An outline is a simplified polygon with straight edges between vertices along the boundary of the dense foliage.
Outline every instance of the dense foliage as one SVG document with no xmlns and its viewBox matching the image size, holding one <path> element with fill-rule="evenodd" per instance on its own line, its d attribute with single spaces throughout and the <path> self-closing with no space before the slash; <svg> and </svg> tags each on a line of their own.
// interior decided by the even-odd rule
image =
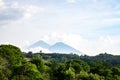
<svg viewBox="0 0 120 80">
<path fill-rule="evenodd" d="M 26 54 L 25 52 L 24 56 L 28 58 L 31 58 L 39 55 L 42 56 L 43 59 L 46 60 L 55 59 L 60 62 L 63 63 L 70 60 L 82 60 L 86 62 L 90 62 L 94 61 L 99 60 L 103 62 L 107 62 L 113 65 L 119 65 L 120 63 L 120 56 L 118 55 L 113 55 L 105 53 L 102 53 L 96 56 L 92 56 L 82 55 L 80 56 L 76 54 L 66 54 L 52 53 L 53 54 L 47 53 L 35 53 L 29 52 Z"/>
<path fill-rule="evenodd" d="M 105 53 L 106 54 L 102 54 L 95 56 L 86 56 L 88 55 L 81 56 L 74 54 L 59 54 L 55 53 L 51 54 L 37 53 L 31 53 L 33 52 L 25 53 L 21 52 L 21 51 L 18 47 L 11 45 L 0 45 L 0 80 L 120 80 L 120 60 L 120 56 L 116 56 Z"/>
</svg>

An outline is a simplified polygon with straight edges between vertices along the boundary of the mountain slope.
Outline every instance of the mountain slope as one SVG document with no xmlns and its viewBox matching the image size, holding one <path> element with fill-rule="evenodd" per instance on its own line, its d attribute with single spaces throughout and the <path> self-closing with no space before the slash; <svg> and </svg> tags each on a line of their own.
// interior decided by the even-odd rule
<svg viewBox="0 0 120 80">
<path fill-rule="evenodd" d="M 83 53 L 68 45 L 62 42 L 58 42 L 53 45 L 49 45 L 49 44 L 41 40 L 39 41 L 38 41 L 34 43 L 28 47 L 28 50 L 32 50 L 34 52 L 42 50 L 43 52 L 49 51 L 47 52 L 50 53 L 48 52 L 60 53 L 70 53 L 81 54 L 79 55 L 83 54 Z M 43 48 L 44 49 L 42 49 L 42 48 Z"/>
<path fill-rule="evenodd" d="M 81 53 L 81 52 L 77 50 L 66 44 L 62 42 L 58 42 L 56 43 L 49 48 L 50 51 L 58 53 Z"/>
<path fill-rule="evenodd" d="M 38 41 L 29 46 L 29 48 L 31 48 L 40 47 L 48 49 L 50 46 L 49 44 L 41 40 L 39 41 Z"/>
</svg>

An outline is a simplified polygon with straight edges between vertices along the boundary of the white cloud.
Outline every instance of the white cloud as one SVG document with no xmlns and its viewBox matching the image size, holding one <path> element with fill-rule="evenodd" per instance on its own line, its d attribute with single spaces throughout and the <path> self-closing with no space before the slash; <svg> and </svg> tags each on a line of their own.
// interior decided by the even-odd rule
<svg viewBox="0 0 120 80">
<path fill-rule="evenodd" d="M 78 1 L 76 0 L 65 0 L 69 3 L 76 3 Z"/>
<path fill-rule="evenodd" d="M 114 0 L 73 0 L 73 2 L 78 2 L 76 3 L 78 4 L 71 7 L 70 8 L 69 12 L 65 15 L 63 15 L 65 13 L 69 10 L 67 9 L 65 10 L 62 15 L 61 17 L 60 15 L 61 22 L 65 22 L 63 23 L 66 24 L 68 23 L 68 26 L 71 26 L 71 24 L 78 25 L 84 27 L 96 27 L 109 26 L 117 24 L 120 24 L 119 21 L 120 23 L 120 8 L 119 4 L 120 6 L 119 2 L 115 1 L 117 0 L 112 1 Z M 71 0 L 68 0 L 68 2 L 72 2 Z"/>
<path fill-rule="evenodd" d="M 1 14 L 0 19 L 0 24 L 3 25 L 11 23 L 14 21 L 14 22 L 24 19 L 29 19 L 30 18 L 35 14 L 39 12 L 43 12 L 44 10 L 44 9 L 34 5 L 29 5 L 25 4 L 27 5 L 22 5 L 17 2 L 18 1 L 13 1 L 12 3 L 8 4 L 7 2 L 0 0 L 0 16 Z"/>
<path fill-rule="evenodd" d="M 53 53 L 47 49 L 39 47 L 34 47 L 36 48 L 31 48 L 25 51 L 27 52 L 31 51 L 35 53 L 42 51 L 44 53 Z"/>
<path fill-rule="evenodd" d="M 53 26 L 57 26 L 61 28 L 62 30 L 62 28 L 66 28 L 66 27 L 70 29 L 69 30 L 74 31 L 74 30 L 79 27 L 79 28 L 82 27 L 79 32 L 81 32 L 85 30 L 89 31 L 93 29 L 99 28 L 112 26 L 113 25 L 120 24 L 119 21 L 120 23 L 120 10 L 118 5 L 117 5 L 118 7 L 116 8 L 115 9 L 116 5 L 112 5 L 113 4 L 108 2 L 110 1 L 101 0 L 103 1 L 97 0 L 93 2 L 97 2 L 95 3 L 94 3 L 90 0 L 81 0 L 81 1 L 79 0 L 79 3 L 77 5 L 71 6 L 67 5 L 61 9 L 62 8 L 58 9 L 55 6 L 52 10 L 53 14 L 55 14 L 54 16 L 50 15 L 50 17 L 52 16 L 53 20 L 52 18 L 50 22 L 54 25 L 50 25 Z M 89 3 L 86 2 L 88 1 Z M 68 6 L 67 8 L 65 7 Z M 45 21 L 48 22 L 50 21 Z M 72 28 L 76 28 L 74 29 Z"/>
<path fill-rule="evenodd" d="M 95 36 L 100 35 L 100 33 L 97 33 L 98 29 L 115 25 L 120 24 L 120 4 L 118 0 L 65 0 L 69 3 L 78 3 L 74 5 L 69 4 L 65 4 L 61 6 L 62 3 L 61 3 L 57 5 L 53 3 L 48 3 L 45 1 L 46 3 L 42 4 L 42 2 L 39 4 L 41 4 L 47 8 L 47 12 L 44 14 L 40 15 L 36 15 L 36 14 L 44 11 L 44 9 L 39 6 L 26 3 L 30 0 L 27 0 L 23 5 L 24 0 L 23 1 L 21 0 L 22 3 L 16 2 L 19 0 L 8 0 L 8 3 L 5 2 L 5 0 L 0 0 L 0 25 L 9 24 L 8 26 L 12 26 L 10 28 L 0 29 L 1 34 L 0 38 L 2 42 L 3 39 L 3 42 L 12 40 L 11 41 L 16 43 L 20 40 L 22 44 L 22 40 L 35 40 L 42 39 L 49 43 L 53 44 L 58 41 L 62 41 L 74 47 L 82 52 L 83 52 L 90 55 L 98 54 L 101 52 L 107 52 L 115 54 L 120 54 L 119 50 L 120 46 L 117 44 L 120 44 L 120 40 L 118 38 L 114 39 L 114 37 L 109 36 L 106 34 L 104 34 L 108 36 L 104 36 L 102 35 L 99 37 Z M 98 39 L 92 40 L 88 39 L 83 37 L 84 36 L 78 35 L 79 34 L 83 34 L 84 35 L 90 37 L 89 35 L 90 31 L 93 34 L 97 34 L 93 37 L 97 38 Z M 42 38 L 39 36 L 41 36 L 48 33 L 49 35 L 47 35 Z M 15 22 L 20 22 L 23 21 L 23 23 L 18 24 Z M 27 45 L 30 43 L 26 42 L 22 45 L 22 47 L 25 43 Z M 55 31 L 57 32 L 50 34 L 49 33 Z M 56 33 L 58 32 L 63 32 L 62 34 Z M 106 30 L 105 31 L 109 33 L 111 32 L 107 30 Z M 32 18 L 35 15 L 34 21 Z M 65 34 L 63 33 L 68 33 L 67 32 L 71 34 Z M 15 25 L 9 25 L 13 23 Z M 75 34 L 73 33 L 79 33 Z M 34 0 L 33 1 L 35 4 Z"/>
<path fill-rule="evenodd" d="M 43 12 L 44 10 L 44 9 L 36 6 L 30 5 L 25 6 L 23 7 L 24 11 L 24 17 L 27 18 L 31 18 L 32 16 L 33 15 L 39 12 Z"/>
<path fill-rule="evenodd" d="M 3 0 L 0 0 L 0 10 L 2 7 L 3 9 L 5 5 L 3 1 Z"/>
<path fill-rule="evenodd" d="M 40 38 L 47 42 L 54 44 L 55 42 L 59 42 L 60 41 L 64 42 L 69 45 L 88 55 L 98 55 L 96 54 L 107 52 L 111 54 L 117 54 L 117 56 L 120 52 L 119 50 L 118 52 L 118 50 L 120 46 L 117 45 L 120 44 L 120 42 L 113 38 L 109 36 L 100 36 L 98 39 L 92 40 L 85 38 L 77 34 L 60 34 L 55 32 L 51 34 L 42 38 Z"/>
</svg>

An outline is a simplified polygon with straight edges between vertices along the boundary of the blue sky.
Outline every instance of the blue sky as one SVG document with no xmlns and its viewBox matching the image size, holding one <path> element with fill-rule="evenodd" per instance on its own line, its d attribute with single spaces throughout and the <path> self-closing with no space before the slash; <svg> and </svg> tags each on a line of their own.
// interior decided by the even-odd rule
<svg viewBox="0 0 120 80">
<path fill-rule="evenodd" d="M 58 41 L 62 41 L 85 53 L 89 55 L 95 55 L 103 52 L 107 52 L 113 54 L 120 54 L 120 1 L 118 0 L 0 0 L 0 42 L 1 44 L 6 43 L 11 43 L 21 47 L 23 49 L 25 48 L 24 47 L 29 45 L 34 42 L 39 40 L 43 40 L 51 44 L 52 44 Z"/>
</svg>

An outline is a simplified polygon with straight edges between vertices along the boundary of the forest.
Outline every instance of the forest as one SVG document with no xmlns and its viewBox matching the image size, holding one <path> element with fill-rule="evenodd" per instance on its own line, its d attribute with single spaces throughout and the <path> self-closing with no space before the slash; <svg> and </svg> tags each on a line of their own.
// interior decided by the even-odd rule
<svg viewBox="0 0 120 80">
<path fill-rule="evenodd" d="M 31 51 L 27 53 L 20 50 L 20 48 L 13 45 L 0 45 L 0 80 L 120 80 L 120 56 L 118 55 L 113 55 L 106 53 L 100 53 L 99 55 L 93 56 L 82 55 L 80 56 L 76 54 L 69 54 L 51 53 L 41 53 L 43 52 L 36 53 L 32 53 Z"/>
</svg>

